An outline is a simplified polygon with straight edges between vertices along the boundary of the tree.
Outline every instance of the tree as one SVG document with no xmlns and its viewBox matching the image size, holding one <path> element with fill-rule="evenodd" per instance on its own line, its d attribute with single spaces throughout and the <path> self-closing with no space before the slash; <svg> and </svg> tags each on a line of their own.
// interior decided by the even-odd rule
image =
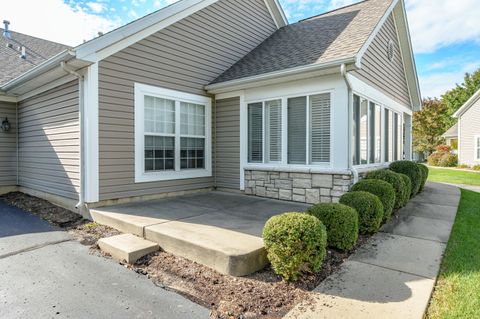
<svg viewBox="0 0 480 319">
<path fill-rule="evenodd" d="M 442 135 L 448 129 L 451 122 L 447 106 L 442 100 L 436 99 L 423 99 L 423 109 L 419 112 L 415 112 L 413 116 L 413 146 L 415 151 L 429 155 L 430 154 L 435 151 L 436 147 L 444 142 Z"/>
</svg>

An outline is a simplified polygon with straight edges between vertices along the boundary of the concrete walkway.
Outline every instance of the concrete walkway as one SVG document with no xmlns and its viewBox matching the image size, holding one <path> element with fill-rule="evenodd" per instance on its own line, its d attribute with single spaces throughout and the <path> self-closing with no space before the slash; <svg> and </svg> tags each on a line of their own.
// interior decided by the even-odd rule
<svg viewBox="0 0 480 319">
<path fill-rule="evenodd" d="M 209 310 L 198 305 L 175 293 L 156 287 L 151 280 L 119 265 L 117 262 L 90 254 L 89 248 L 78 243 L 67 233 L 51 226 L 46 222 L 37 217 L 0 202 L 0 318 L 129 318 L 159 318 L 164 319 L 209 318 Z"/>
<path fill-rule="evenodd" d="M 433 290 L 443 254 L 453 225 L 461 194 L 457 187 L 442 184 L 428 183 L 423 192 L 415 197 L 405 208 L 401 209 L 393 220 L 382 228 L 381 232 L 374 236 L 368 244 L 360 249 L 347 260 L 339 271 L 328 278 L 317 287 L 314 305 L 299 305 L 288 314 L 285 318 L 311 319 L 327 318 L 386 319 L 422 319 Z"/>
</svg>

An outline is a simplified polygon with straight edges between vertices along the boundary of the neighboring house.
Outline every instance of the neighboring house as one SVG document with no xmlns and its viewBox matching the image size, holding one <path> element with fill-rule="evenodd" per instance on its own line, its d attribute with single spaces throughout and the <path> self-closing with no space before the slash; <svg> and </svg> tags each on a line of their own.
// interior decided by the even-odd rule
<svg viewBox="0 0 480 319">
<path fill-rule="evenodd" d="M 183 0 L 74 48 L 55 47 L 55 55 L 42 55 L 45 61 L 37 65 L 32 61 L 28 71 L 1 65 L 0 73 L 9 68 L 20 71 L 5 78 L 0 85 L 0 116 L 8 116 L 13 128 L 0 136 L 10 152 L 0 152 L 1 172 L 10 172 L 1 185 L 14 187 L 69 207 L 92 207 L 111 203 L 155 198 L 214 188 L 280 199 L 312 203 L 337 201 L 361 172 L 385 166 L 392 161 L 411 157 L 411 114 L 421 108 L 421 100 L 403 0 L 369 0 L 289 25 L 277 0 Z M 6 42 L 33 39 L 13 32 Z M 35 48 L 26 48 L 26 60 L 14 59 L 14 63 L 27 63 Z M 43 41 L 44 50 L 51 44 Z"/>
<path fill-rule="evenodd" d="M 458 150 L 459 164 L 465 164 L 471 166 L 480 165 L 480 89 L 454 114 L 454 117 L 458 119 L 457 126 L 458 124 Z"/>
<path fill-rule="evenodd" d="M 456 123 L 443 134 L 442 137 L 445 138 L 446 144 L 446 145 L 450 146 L 455 153 L 457 153 L 458 147 L 458 123 Z"/>
</svg>

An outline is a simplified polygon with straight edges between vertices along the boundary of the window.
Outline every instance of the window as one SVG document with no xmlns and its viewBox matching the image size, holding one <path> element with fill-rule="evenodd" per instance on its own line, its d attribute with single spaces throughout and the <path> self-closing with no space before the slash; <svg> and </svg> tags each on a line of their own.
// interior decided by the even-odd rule
<svg viewBox="0 0 480 319">
<path fill-rule="evenodd" d="M 209 98 L 141 84 L 135 84 L 135 182 L 143 182 L 211 176 L 210 139 L 210 114 L 211 103 Z"/>
<path fill-rule="evenodd" d="M 475 151 L 474 155 L 475 161 L 480 161 L 480 135 L 476 135 L 478 136 L 475 136 L 474 146 L 475 144 L 474 153 Z"/>
<path fill-rule="evenodd" d="M 248 129 L 248 163 L 270 163 L 302 165 L 330 163 L 330 135 L 331 97 L 330 93 L 321 94 L 271 100 L 261 102 L 249 103 L 247 107 Z"/>
</svg>

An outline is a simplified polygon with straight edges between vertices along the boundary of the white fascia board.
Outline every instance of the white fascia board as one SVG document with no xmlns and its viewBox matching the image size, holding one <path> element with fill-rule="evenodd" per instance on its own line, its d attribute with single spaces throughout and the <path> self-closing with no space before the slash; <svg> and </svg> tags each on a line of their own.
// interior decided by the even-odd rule
<svg viewBox="0 0 480 319">
<path fill-rule="evenodd" d="M 352 86 L 352 91 L 380 105 L 387 107 L 396 111 L 412 115 L 412 109 L 396 101 L 379 90 L 349 73 L 347 76 Z"/>
<path fill-rule="evenodd" d="M 88 203 L 94 203 L 99 201 L 99 125 L 98 72 L 98 63 L 95 63 L 89 66 L 84 78 L 84 126 L 83 138 L 84 140 L 84 164 L 84 179 L 84 200 Z"/>
<path fill-rule="evenodd" d="M 394 9 L 398 2 L 398 0 L 394 0 L 391 4 L 387 9 L 385 13 L 382 17 L 378 23 L 375 28 L 359 51 L 356 56 L 356 66 L 360 68 L 361 68 L 361 63 L 364 56 L 366 52 L 382 28 L 388 18 Z"/>
<path fill-rule="evenodd" d="M 218 1 L 219 0 L 183 0 L 175 3 L 165 8 L 155 12 L 99 37 L 85 43 L 75 48 L 75 51 L 78 59 L 86 60 L 96 62 L 101 60 L 124 49 L 141 40 L 184 18 Z"/>
<path fill-rule="evenodd" d="M 480 99 L 480 90 L 478 90 L 460 109 L 456 111 L 453 115 L 454 118 L 458 118 L 464 114 L 476 101 Z"/>
<path fill-rule="evenodd" d="M 323 63 L 304 66 L 278 71 L 266 73 L 260 75 L 242 78 L 235 80 L 212 84 L 205 86 L 205 90 L 212 94 L 218 94 L 233 91 L 246 89 L 263 85 L 274 84 L 275 80 L 282 81 L 290 81 L 304 78 L 304 75 L 309 72 L 322 71 L 334 68 L 338 66 L 339 67 L 343 64 L 351 64 L 355 62 L 355 58 L 350 58 Z M 340 72 L 340 68 L 334 72 Z M 315 74 L 311 75 L 315 77 Z M 258 83 L 260 82 L 266 82 L 264 83 Z"/>
<path fill-rule="evenodd" d="M 13 96 L 9 96 L 0 94 L 0 102 L 9 102 L 14 103 L 18 102 L 18 101 L 17 97 Z"/>
<path fill-rule="evenodd" d="M 281 5 L 278 0 L 264 0 L 265 3 L 278 29 L 279 29 L 289 24 L 286 16 Z"/>
</svg>

